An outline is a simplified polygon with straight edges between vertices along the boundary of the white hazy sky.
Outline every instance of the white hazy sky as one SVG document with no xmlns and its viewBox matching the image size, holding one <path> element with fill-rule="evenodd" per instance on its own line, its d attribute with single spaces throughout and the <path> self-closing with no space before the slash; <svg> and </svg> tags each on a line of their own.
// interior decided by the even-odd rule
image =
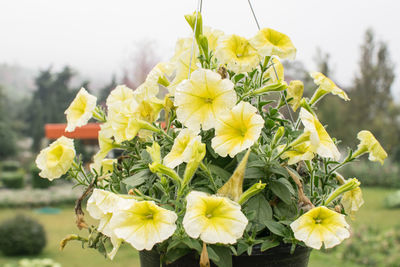
<svg viewBox="0 0 400 267">
<path fill-rule="evenodd" d="M 172 55 L 176 38 L 190 35 L 190 30 L 182 15 L 190 13 L 196 9 L 197 0 L 61 0 L 0 0 L 0 63 L 14 63 L 36 69 L 52 65 L 57 68 L 68 64 L 87 77 L 96 77 L 108 81 L 112 73 L 120 73 L 127 61 L 127 57 L 134 49 L 134 45 L 144 39 L 156 41 L 158 53 L 164 61 Z M 396 65 L 400 65 L 400 1 L 394 0 L 275 0 L 251 0 L 262 27 L 270 27 L 289 35 L 298 50 L 297 59 L 303 61 L 310 70 L 315 67 L 312 60 L 316 47 L 321 47 L 323 51 L 331 53 L 331 62 L 334 69 L 334 78 L 342 84 L 348 85 L 354 76 L 359 55 L 359 48 L 366 28 L 372 27 L 380 39 L 388 42 L 392 58 Z M 248 37 L 253 36 L 257 30 L 247 0 L 203 0 L 203 24 L 222 30 L 226 33 L 235 33 Z M 397 91 L 399 85 L 398 78 L 395 86 Z M 396 74 L 400 74 L 397 66 Z"/>
</svg>

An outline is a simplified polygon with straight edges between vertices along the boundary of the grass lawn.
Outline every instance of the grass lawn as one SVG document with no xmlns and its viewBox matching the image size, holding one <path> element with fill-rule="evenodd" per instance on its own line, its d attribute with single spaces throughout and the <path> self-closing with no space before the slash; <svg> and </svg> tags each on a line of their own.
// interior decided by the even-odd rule
<svg viewBox="0 0 400 267">
<path fill-rule="evenodd" d="M 48 239 L 48 243 L 40 258 L 51 258 L 60 263 L 65 267 L 97 267 L 101 266 L 126 267 L 139 267 L 138 254 L 128 245 L 123 245 L 112 262 L 104 258 L 96 251 L 88 249 L 82 250 L 79 242 L 70 242 L 63 252 L 59 251 L 59 241 L 65 236 L 71 233 L 79 233 L 83 236 L 86 236 L 86 232 L 78 230 L 75 226 L 73 208 L 70 207 L 61 209 L 61 213 L 54 215 L 38 214 L 31 210 L 17 209 L 0 209 L 0 221 L 13 216 L 17 213 L 23 213 L 36 218 L 45 225 Z M 400 214 L 399 210 L 388 210 L 383 208 L 383 200 L 387 194 L 395 190 L 368 188 L 363 190 L 364 194 L 365 203 L 357 215 L 356 221 L 350 222 L 355 233 L 362 225 L 370 225 L 377 226 L 382 229 L 388 229 L 399 224 L 400 218 Z M 343 263 L 332 254 L 327 254 L 318 251 L 314 251 L 311 256 L 309 267 L 339 266 L 344 267 L 353 267 L 358 265 L 347 263 Z M 8 258 L 0 255 L 0 267 L 9 262 L 15 262 L 20 258 Z"/>
</svg>

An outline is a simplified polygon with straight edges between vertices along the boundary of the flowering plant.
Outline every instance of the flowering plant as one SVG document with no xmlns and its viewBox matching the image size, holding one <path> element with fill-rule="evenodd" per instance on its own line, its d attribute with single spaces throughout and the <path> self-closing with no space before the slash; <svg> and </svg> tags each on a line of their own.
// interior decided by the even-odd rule
<svg viewBox="0 0 400 267">
<path fill-rule="evenodd" d="M 116 87 L 107 98 L 105 110 L 96 104 L 96 98 L 82 88 L 66 112 L 69 131 L 86 124 L 91 117 L 102 123 L 98 138 L 100 149 L 89 169 L 85 170 L 79 157 L 75 155 L 73 140 L 62 137 L 40 152 L 36 161 L 42 176 L 51 180 L 66 174 L 87 189 L 77 203 L 76 210 L 78 227 L 89 228 L 89 238 L 71 235 L 62 241 L 62 247 L 70 240 L 79 240 L 113 258 L 123 241 L 138 250 L 157 250 L 164 262 L 171 262 L 194 250 L 201 254 L 200 263 L 205 266 L 210 259 L 219 266 L 226 266 L 222 259 L 229 255 L 251 254 L 253 246 L 259 245 L 263 251 L 284 243 L 291 243 L 294 250 L 297 245 L 316 249 L 333 247 L 350 236 L 349 227 L 344 216 L 352 216 L 364 202 L 357 178 L 345 179 L 336 170 L 368 152 L 370 161 L 383 162 L 387 154 L 369 131 L 361 131 L 357 137 L 361 142 L 355 151 L 350 149 L 344 158 L 338 150 L 336 140 L 331 137 L 318 119 L 315 108 L 320 99 L 330 93 L 348 101 L 346 93 L 320 72 L 310 73 L 317 87 L 311 99 L 303 97 L 304 84 L 300 81 L 291 81 L 289 85 L 284 81 L 284 70 L 280 60 L 295 58 L 296 50 L 289 37 L 266 27 L 250 39 L 235 35 L 226 35 L 222 32 L 203 26 L 201 15 L 196 13 L 185 17 L 194 32 L 193 38 L 178 39 L 174 55 L 169 62 L 158 63 L 149 74 L 145 82 L 135 90 L 122 85 Z M 98 226 L 90 227 L 84 222 L 81 201 L 89 195 L 86 211 L 99 222 Z M 283 113 L 300 111 L 297 121 L 287 119 Z M 160 98 L 160 87 L 168 89 L 168 93 L 164 98 Z M 114 159 L 106 157 L 112 150 L 121 156 Z"/>
</svg>

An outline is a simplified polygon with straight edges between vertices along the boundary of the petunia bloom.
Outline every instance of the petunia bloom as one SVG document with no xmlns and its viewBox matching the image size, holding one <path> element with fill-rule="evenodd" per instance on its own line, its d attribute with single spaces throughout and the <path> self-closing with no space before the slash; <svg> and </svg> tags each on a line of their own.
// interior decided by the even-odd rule
<svg viewBox="0 0 400 267">
<path fill-rule="evenodd" d="M 105 235 L 109 237 L 113 245 L 113 249 L 108 255 L 110 259 L 113 259 L 122 242 L 114 233 L 113 229 L 111 228 L 109 224 L 114 212 L 118 209 L 121 201 L 125 201 L 128 200 L 118 195 L 111 192 L 99 189 L 94 189 L 92 194 L 88 200 L 86 208 L 91 217 L 97 220 L 100 220 L 97 230 Z M 136 200 L 131 199 L 132 202 Z"/>
<path fill-rule="evenodd" d="M 333 95 L 337 95 L 341 98 L 346 101 L 350 100 L 345 92 L 336 85 L 333 81 L 328 78 L 323 74 L 319 72 L 313 72 L 309 74 L 314 80 L 315 85 L 316 84 L 320 86 L 318 88 L 315 92 L 311 99 L 309 104 L 311 105 L 315 103 L 325 95 L 329 93 L 332 93 Z"/>
<path fill-rule="evenodd" d="M 332 158 L 336 160 L 340 160 L 340 153 L 337 148 L 333 141 L 329 135 L 326 131 L 323 125 L 319 122 L 318 118 L 311 114 L 310 112 L 303 108 L 301 108 L 299 116 L 304 126 L 306 131 L 310 132 L 310 140 L 312 145 L 316 148 L 315 152 L 322 157 Z"/>
<path fill-rule="evenodd" d="M 297 163 L 303 160 L 312 160 L 314 157 L 315 148 L 312 145 L 310 141 L 305 141 L 289 149 L 289 150 L 282 153 L 281 158 L 284 159 L 288 158 L 288 165 L 296 164 Z M 278 152 L 280 152 L 284 149 L 285 145 L 282 145 L 278 147 Z"/>
<path fill-rule="evenodd" d="M 249 42 L 246 38 L 236 35 L 231 35 L 222 37 L 217 48 L 215 55 L 219 62 L 226 65 L 228 69 L 233 71 L 237 73 L 244 72 L 248 72 L 252 70 L 258 66 L 260 58 L 256 50 Z"/>
<path fill-rule="evenodd" d="M 387 156 L 386 152 L 370 131 L 364 130 L 358 133 L 357 137 L 360 141 L 360 143 L 357 148 L 357 150 L 353 153 L 352 158 L 356 158 L 361 155 L 365 153 L 369 153 L 369 160 L 372 161 L 378 161 L 383 165 L 384 161 Z"/>
<path fill-rule="evenodd" d="M 41 171 L 39 174 L 41 177 L 49 179 L 51 181 L 55 179 L 60 177 L 68 171 L 72 164 L 75 156 L 74 144 L 73 140 L 66 137 L 62 136 L 55 141 L 46 148 L 42 150 L 37 157 L 35 162 L 37 166 Z"/>
<path fill-rule="evenodd" d="M 261 131 L 264 125 L 264 120 L 257 112 L 256 108 L 247 102 L 241 102 L 238 104 L 225 114 L 219 116 L 215 128 L 215 136 L 212 140 L 212 147 L 220 156 L 224 157 L 228 155 L 233 157 L 240 152 L 252 146 L 258 139 L 261 133 Z"/>
<path fill-rule="evenodd" d="M 227 198 L 207 195 L 206 193 L 195 191 L 191 191 L 187 197 L 187 202 L 186 213 L 183 220 L 183 226 L 186 232 L 190 237 L 195 238 L 200 237 L 201 240 L 209 244 L 221 243 L 224 244 L 233 244 L 237 242 L 237 239 L 241 238 L 248 223 L 247 219 L 241 211 L 241 206 Z"/>
<path fill-rule="evenodd" d="M 296 239 L 304 242 L 309 247 L 316 249 L 320 249 L 323 242 L 325 247 L 326 248 L 331 248 L 341 243 L 342 241 L 350 236 L 349 228 L 350 228 L 345 219 L 345 216 L 329 209 L 323 205 L 312 209 L 301 216 L 296 220 L 290 224 L 290 226 L 294 233 Z"/>
<path fill-rule="evenodd" d="M 177 216 L 174 212 L 157 206 L 153 201 L 143 201 L 127 200 L 121 205 L 119 210 L 115 211 L 110 222 L 110 228 L 113 230 L 117 237 L 132 245 L 136 250 L 151 250 L 155 244 L 159 243 L 169 238 L 175 231 L 176 227 L 175 223 Z"/>
<path fill-rule="evenodd" d="M 362 197 L 362 191 L 360 187 L 351 190 L 344 193 L 342 197 L 341 202 L 346 213 L 350 215 L 351 218 L 353 218 L 355 214 L 364 203 L 364 201 Z"/>
<path fill-rule="evenodd" d="M 268 28 L 264 28 L 259 31 L 250 41 L 252 45 L 256 48 L 259 54 L 263 57 L 268 56 L 272 56 L 276 55 L 282 59 L 295 59 L 296 53 L 296 49 L 288 36 L 275 30 Z"/>
<path fill-rule="evenodd" d="M 301 81 L 297 80 L 292 80 L 289 85 L 287 89 L 287 98 L 292 100 L 288 100 L 288 102 L 291 106 L 294 112 L 295 111 L 300 107 L 300 102 L 303 95 L 304 88 L 304 84 Z"/>
<path fill-rule="evenodd" d="M 67 119 L 67 126 L 65 130 L 66 132 L 70 132 L 74 131 L 76 127 L 85 126 L 89 120 L 92 116 L 93 112 L 96 107 L 96 102 L 97 98 L 89 93 L 82 87 L 78 93 L 75 98 L 65 112 Z"/>
<path fill-rule="evenodd" d="M 190 79 L 183 82 L 176 88 L 175 97 L 174 101 L 177 108 L 176 112 L 178 120 L 184 124 L 188 128 L 195 132 L 199 131 L 201 126 L 205 131 L 215 127 L 216 120 L 216 116 L 225 112 L 234 106 L 237 98 L 233 83 L 228 79 L 221 79 L 220 75 L 210 70 L 204 69 L 200 69 L 193 72 Z"/>
<path fill-rule="evenodd" d="M 267 83 L 268 84 L 277 83 L 280 81 L 284 81 L 284 69 L 283 65 L 277 58 L 273 57 L 272 59 L 271 57 L 269 64 L 271 65 L 266 71 L 263 76 L 264 79 L 270 78 L 269 79 Z"/>
<path fill-rule="evenodd" d="M 189 162 L 192 152 L 193 143 L 197 140 L 197 141 L 201 141 L 201 137 L 194 132 L 186 128 L 181 130 L 177 137 L 175 138 L 174 143 L 170 152 L 164 157 L 163 161 L 164 165 L 170 168 L 174 168 L 184 162 Z"/>
<path fill-rule="evenodd" d="M 208 46 L 209 50 L 211 50 L 215 51 L 221 39 L 224 35 L 224 33 L 220 30 L 210 28 L 212 27 L 204 26 L 203 29 L 203 35 L 207 38 L 208 42 Z"/>
</svg>

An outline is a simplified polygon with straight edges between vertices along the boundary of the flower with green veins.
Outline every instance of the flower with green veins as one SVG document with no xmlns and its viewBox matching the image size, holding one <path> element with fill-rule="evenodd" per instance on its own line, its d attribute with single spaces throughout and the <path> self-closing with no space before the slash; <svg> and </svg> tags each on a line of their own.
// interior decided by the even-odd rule
<svg viewBox="0 0 400 267">
<path fill-rule="evenodd" d="M 175 232 L 177 215 L 172 211 L 159 207 L 152 201 L 141 201 L 129 200 L 122 203 L 117 211 L 115 211 L 110 221 L 110 227 L 114 232 L 117 237 L 132 245 L 136 249 L 140 251 L 144 249 L 151 250 L 155 244 L 159 243 L 169 238 Z"/>
<path fill-rule="evenodd" d="M 281 158 L 284 159 L 289 159 L 288 161 L 288 165 L 292 165 L 304 160 L 312 160 L 314 157 L 315 147 L 313 147 L 310 141 L 306 141 L 292 147 L 288 150 L 282 153 Z M 278 152 L 280 153 L 285 147 L 285 145 L 282 145 L 278 147 Z"/>
<path fill-rule="evenodd" d="M 195 132 L 199 131 L 201 126 L 203 130 L 208 130 L 215 127 L 217 116 L 226 112 L 234 106 L 237 98 L 233 83 L 228 79 L 221 79 L 220 75 L 208 69 L 198 69 L 192 73 L 191 78 L 181 83 L 176 89 L 174 103 L 177 108 L 176 112 L 178 120 L 188 128 Z"/>
<path fill-rule="evenodd" d="M 103 174 L 112 173 L 114 168 L 114 164 L 117 164 L 117 159 L 103 159 L 101 160 L 95 161 L 91 164 L 90 165 L 90 169 L 95 170 L 99 175 L 102 168 Z"/>
<path fill-rule="evenodd" d="M 316 249 L 320 249 L 323 243 L 326 248 L 331 248 L 341 243 L 346 238 L 350 237 L 349 226 L 345 220 L 345 216 L 329 209 L 323 205 L 312 209 L 301 216 L 296 220 L 290 224 L 292 230 L 296 239 L 304 242 L 309 247 Z"/>
<path fill-rule="evenodd" d="M 170 152 L 164 157 L 163 161 L 164 165 L 170 168 L 174 168 L 184 162 L 189 162 L 192 153 L 193 143 L 196 141 L 201 141 L 201 137 L 191 130 L 186 128 L 181 130 L 175 140 Z"/>
<path fill-rule="evenodd" d="M 150 156 L 152 160 L 152 162 L 161 163 L 161 153 L 160 149 L 161 149 L 158 143 L 157 142 L 153 142 L 152 146 L 148 146 L 147 145 L 146 150 Z"/>
<path fill-rule="evenodd" d="M 287 98 L 292 100 L 288 100 L 288 102 L 291 106 L 293 110 L 294 111 L 295 111 L 300 107 L 300 103 L 302 98 L 304 89 L 304 83 L 298 80 L 292 80 L 289 85 L 287 89 Z"/>
<path fill-rule="evenodd" d="M 318 118 L 311 114 L 310 112 L 303 108 L 301 108 L 299 116 L 305 128 L 305 131 L 310 132 L 310 137 L 311 145 L 315 147 L 315 152 L 322 157 L 328 158 L 332 158 L 339 161 L 341 155 L 333 141 L 329 135 L 326 131 L 323 125 L 319 122 Z"/>
<path fill-rule="evenodd" d="M 256 48 L 258 52 L 262 57 L 269 56 L 277 56 L 283 59 L 291 59 L 291 60 L 295 59 L 296 53 L 296 49 L 288 36 L 275 30 L 268 28 L 264 28 L 259 31 L 249 42 Z"/>
<path fill-rule="evenodd" d="M 356 188 L 344 193 L 342 197 L 341 202 L 346 213 L 349 214 L 352 219 L 354 218 L 354 215 L 360 208 L 364 203 L 364 201 L 362 195 L 362 191 L 360 187 Z"/>
<path fill-rule="evenodd" d="M 246 38 L 236 35 L 230 35 L 222 37 L 217 47 L 215 56 L 221 64 L 226 64 L 227 68 L 237 73 L 244 72 L 250 72 L 259 65 L 260 58 L 256 50 L 249 42 Z"/>
<path fill-rule="evenodd" d="M 66 137 L 62 136 L 43 150 L 41 150 L 35 161 L 36 165 L 41 171 L 39 174 L 41 177 L 49 179 L 51 181 L 62 176 L 64 174 L 69 170 L 74 160 L 75 154 L 76 154 L 73 140 Z"/>
<path fill-rule="evenodd" d="M 196 239 L 200 237 L 201 240 L 209 244 L 214 244 L 218 243 L 225 244 L 233 244 L 237 242 L 237 239 L 241 238 L 248 223 L 246 216 L 241 211 L 241 206 L 237 203 L 225 197 L 211 196 L 205 193 L 196 191 L 191 191 L 187 197 L 187 202 L 186 213 L 183 219 L 183 226 L 187 234 L 191 237 Z"/>
<path fill-rule="evenodd" d="M 357 138 L 360 140 L 360 144 L 358 146 L 356 151 L 352 154 L 352 158 L 356 158 L 366 153 L 369 153 L 369 158 L 367 158 L 371 161 L 379 161 L 383 166 L 385 160 L 387 156 L 386 152 L 370 131 L 364 130 L 362 131 L 361 131 L 357 134 Z"/>
<path fill-rule="evenodd" d="M 269 84 L 277 83 L 280 81 L 284 81 L 284 69 L 283 65 L 277 58 L 273 57 L 272 59 L 271 57 L 269 64 L 271 64 L 271 66 L 264 72 L 263 77 L 265 79 L 269 78 L 268 82 L 266 83 Z"/>
<path fill-rule="evenodd" d="M 329 93 L 331 93 L 338 96 L 343 99 L 343 100 L 348 101 L 350 100 L 345 92 L 336 85 L 333 81 L 328 78 L 323 74 L 319 72 L 313 72 L 309 74 L 314 80 L 315 85 L 316 84 L 320 86 L 318 88 L 315 92 L 311 99 L 309 104 L 312 105 L 316 103 L 319 100 L 325 95 Z"/>
<path fill-rule="evenodd" d="M 82 87 L 78 93 L 75 98 L 65 112 L 67 120 L 67 126 L 65 130 L 66 132 L 70 132 L 74 131 L 76 127 L 80 127 L 86 125 L 92 116 L 94 111 L 96 107 L 96 102 L 97 98 L 89 93 Z"/>
<path fill-rule="evenodd" d="M 215 128 L 215 136 L 212 140 L 212 147 L 220 156 L 225 157 L 228 155 L 233 158 L 238 153 L 252 146 L 258 139 L 261 133 L 261 131 L 264 125 L 264 119 L 257 113 L 257 109 L 249 103 L 242 101 L 224 114 L 219 116 Z"/>
<path fill-rule="evenodd" d="M 88 200 L 86 208 L 91 217 L 97 220 L 100 220 L 97 230 L 105 235 L 109 237 L 113 245 L 113 249 L 108 255 L 109 259 L 113 259 L 119 248 L 122 242 L 122 239 L 120 239 L 115 235 L 113 230 L 110 226 L 110 221 L 115 211 L 118 210 L 118 206 L 120 205 L 121 201 L 127 201 L 128 199 L 121 196 L 108 191 L 103 190 L 99 189 L 94 189 L 92 194 Z M 132 201 L 136 200 L 130 199 Z"/>
</svg>

